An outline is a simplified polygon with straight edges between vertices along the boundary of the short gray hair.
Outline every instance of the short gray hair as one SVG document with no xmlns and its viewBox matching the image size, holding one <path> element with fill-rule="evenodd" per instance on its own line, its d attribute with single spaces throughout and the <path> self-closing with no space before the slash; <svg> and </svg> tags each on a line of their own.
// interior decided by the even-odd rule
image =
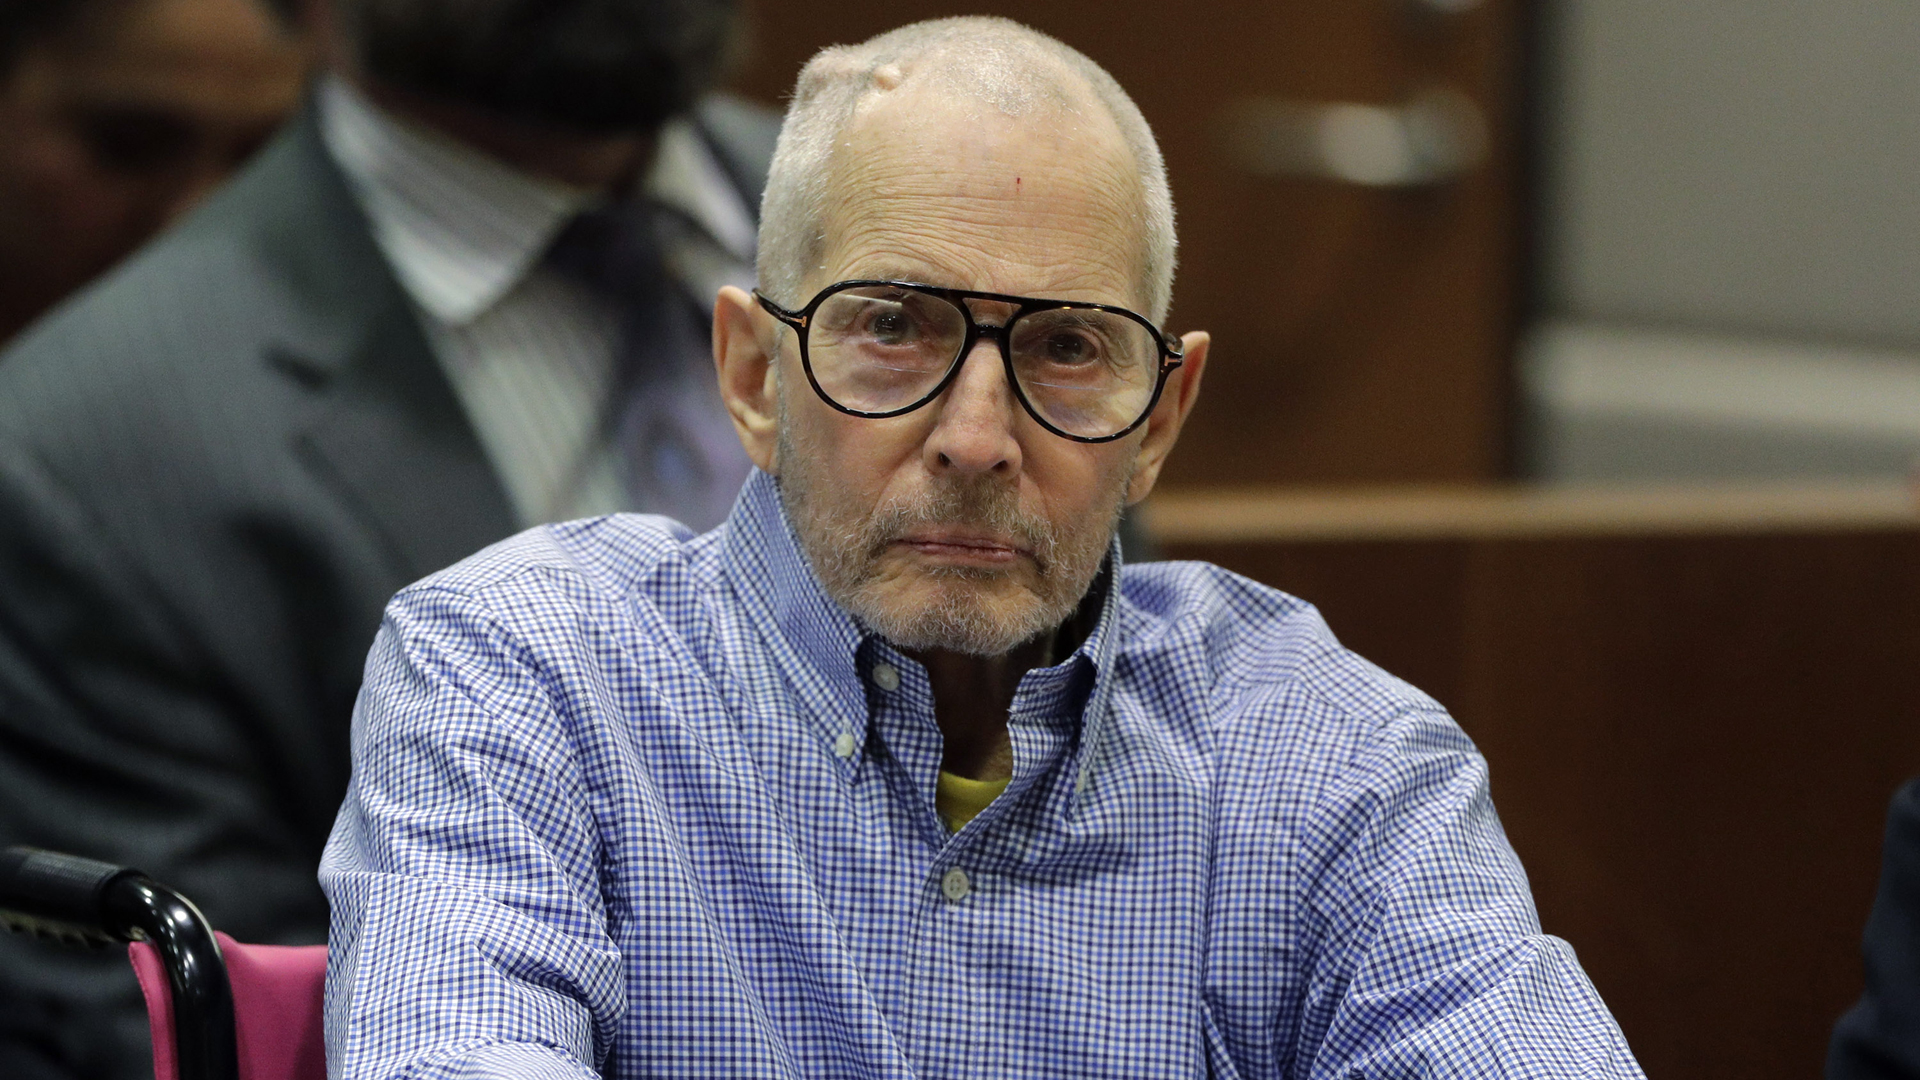
<svg viewBox="0 0 1920 1080">
<path fill-rule="evenodd" d="M 757 265 L 760 288 L 784 304 L 801 304 L 800 285 L 822 253 L 834 151 L 862 100 L 919 74 L 939 79 L 943 88 L 979 100 L 1010 116 L 1021 116 L 1040 105 L 1071 108 L 1073 98 L 1055 75 L 1062 70 L 1083 84 L 1116 125 L 1135 167 L 1143 201 L 1136 224 L 1144 246 L 1140 277 L 1153 321 L 1163 321 L 1170 306 L 1176 251 L 1173 206 L 1163 158 L 1149 126 L 1133 101 L 1111 76 L 1083 54 L 1050 37 L 1004 18 L 956 17 L 911 24 L 858 45 L 829 47 L 816 54 L 802 70 L 780 133 L 762 202 Z"/>
</svg>

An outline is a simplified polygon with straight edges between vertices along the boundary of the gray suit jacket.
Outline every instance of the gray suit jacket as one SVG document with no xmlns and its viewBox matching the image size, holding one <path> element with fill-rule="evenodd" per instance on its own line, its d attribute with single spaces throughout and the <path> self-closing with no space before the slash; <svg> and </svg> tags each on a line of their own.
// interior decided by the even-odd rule
<svg viewBox="0 0 1920 1080">
<path fill-rule="evenodd" d="M 323 942 L 327 913 L 314 870 L 349 776 L 348 723 L 365 656 L 388 597 L 400 587 L 515 530 L 507 499 L 338 171 L 325 153 L 310 111 L 200 211 L 0 354 L 0 843 L 30 843 L 139 867 L 198 901 L 214 925 L 245 941 Z M 144 1021 L 123 957 L 76 957 L 18 939 L 0 941 L 0 1077 L 148 1076 Z M 703 129 L 753 205 L 763 183 L 776 121 L 753 107 L 716 99 L 701 106 Z"/>
</svg>

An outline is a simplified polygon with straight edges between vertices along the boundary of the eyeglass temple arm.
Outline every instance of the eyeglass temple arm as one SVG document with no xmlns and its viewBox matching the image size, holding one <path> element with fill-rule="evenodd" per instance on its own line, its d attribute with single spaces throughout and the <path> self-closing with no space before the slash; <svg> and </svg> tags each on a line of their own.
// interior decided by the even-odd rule
<svg viewBox="0 0 1920 1080">
<path fill-rule="evenodd" d="M 800 311 L 790 310 L 773 301 L 755 288 L 752 294 L 762 307 L 781 321 L 797 329 L 804 329 L 808 317 Z"/>
</svg>

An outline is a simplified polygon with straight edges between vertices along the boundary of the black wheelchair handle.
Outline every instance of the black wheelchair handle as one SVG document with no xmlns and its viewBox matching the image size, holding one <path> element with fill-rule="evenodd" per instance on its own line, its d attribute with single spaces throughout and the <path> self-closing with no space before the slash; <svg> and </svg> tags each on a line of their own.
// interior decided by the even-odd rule
<svg viewBox="0 0 1920 1080">
<path fill-rule="evenodd" d="M 206 919 L 188 899 L 134 869 L 30 847 L 11 847 L 0 852 L 0 924 L 38 936 L 95 943 L 149 941 L 159 952 L 168 976 L 174 1015 L 175 1042 L 179 1080 L 236 1080 L 238 1073 L 231 988 L 219 946 Z"/>
<path fill-rule="evenodd" d="M 105 899 L 114 883 L 126 877 L 142 876 L 138 870 L 70 855 L 18 845 L 0 852 L 0 908 L 41 922 L 53 924 L 90 937 L 107 936 L 127 940 L 111 928 Z"/>
</svg>

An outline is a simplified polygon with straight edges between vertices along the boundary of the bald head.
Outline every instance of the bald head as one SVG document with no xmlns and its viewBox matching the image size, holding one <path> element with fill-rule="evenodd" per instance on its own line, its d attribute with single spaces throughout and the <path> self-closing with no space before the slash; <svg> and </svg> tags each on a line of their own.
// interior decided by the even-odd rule
<svg viewBox="0 0 1920 1080">
<path fill-rule="evenodd" d="M 762 290 L 788 304 L 799 304 L 809 271 L 820 264 L 843 210 L 858 210 L 859 196 L 885 192 L 888 166 L 897 160 L 927 160 L 928 154 L 889 155 L 896 138 L 903 147 L 930 139 L 966 139 L 973 151 L 1004 152 L 1020 146 L 1029 164 L 1094 170 L 1122 207 L 1119 218 L 1130 226 L 1114 237 L 1139 284 L 1139 301 L 1155 321 L 1163 319 L 1170 303 L 1175 248 L 1172 205 L 1160 152 L 1140 112 L 1114 80 L 1086 57 L 1058 41 L 1003 19 L 972 17 L 916 23 L 855 46 L 830 48 L 813 57 L 800 76 L 777 148 L 762 207 L 759 274 Z M 1046 131 L 1045 161 L 1034 161 L 1034 130 Z M 1025 139 L 1008 139 L 1014 128 L 1026 131 Z"/>
</svg>

